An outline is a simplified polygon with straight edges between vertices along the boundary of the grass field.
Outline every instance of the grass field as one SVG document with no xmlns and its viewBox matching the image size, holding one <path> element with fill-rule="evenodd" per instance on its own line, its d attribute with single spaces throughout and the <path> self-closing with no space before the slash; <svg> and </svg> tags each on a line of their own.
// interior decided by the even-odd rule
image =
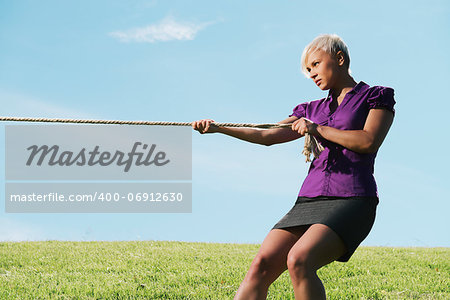
<svg viewBox="0 0 450 300">
<path fill-rule="evenodd" d="M 72 242 L 47 241 L 43 242 L 0 242 L 0 299 L 232 299 L 251 262 L 259 247 L 253 244 L 225 244 L 145 241 L 133 242 Z M 408 248 L 360 247 L 348 263 L 334 263 L 321 269 L 318 274 L 323 280 L 329 299 L 450 299 L 450 248 Z M 291 283 L 286 271 L 270 286 L 268 299 L 294 299 Z"/>
</svg>

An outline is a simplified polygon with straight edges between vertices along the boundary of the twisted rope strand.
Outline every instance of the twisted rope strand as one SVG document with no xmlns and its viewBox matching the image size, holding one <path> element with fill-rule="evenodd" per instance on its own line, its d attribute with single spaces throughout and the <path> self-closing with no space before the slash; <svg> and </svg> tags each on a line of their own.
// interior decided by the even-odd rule
<svg viewBox="0 0 450 300">
<path fill-rule="evenodd" d="M 311 152 L 315 158 L 318 158 L 320 154 L 324 149 L 324 147 L 319 143 L 318 142 L 315 137 L 307 133 L 305 135 L 305 139 L 304 148 L 302 152 L 302 153 L 306 158 L 306 162 L 311 162 L 311 157 L 310 159 Z"/>
<path fill-rule="evenodd" d="M 63 123 L 90 124 L 107 124 L 130 125 L 148 125 L 171 126 L 192 126 L 192 122 L 174 122 L 152 121 L 137 121 L 115 120 L 106 120 L 84 119 L 74 119 L 52 118 L 40 118 L 18 117 L 0 117 L 0 121 L 34 122 Z M 312 153 L 316 159 L 320 153 L 324 149 L 322 145 L 318 143 L 315 137 L 307 133 L 305 135 L 305 144 L 302 152 L 306 157 L 306 162 L 311 162 L 310 156 Z M 244 127 L 265 129 L 276 128 L 289 128 L 292 124 L 267 123 L 263 124 L 247 123 L 214 123 L 214 125 L 221 127 Z"/>
<path fill-rule="evenodd" d="M 315 137 L 307 133 L 305 135 L 305 141 L 304 148 L 302 152 L 302 154 L 304 154 L 306 158 L 306 162 L 311 162 L 310 156 L 311 152 L 315 158 L 318 158 L 320 154 L 324 149 L 324 147 L 319 143 Z M 312 121 L 306 118 L 303 118 L 306 120 L 312 123 L 314 123 Z"/>
</svg>

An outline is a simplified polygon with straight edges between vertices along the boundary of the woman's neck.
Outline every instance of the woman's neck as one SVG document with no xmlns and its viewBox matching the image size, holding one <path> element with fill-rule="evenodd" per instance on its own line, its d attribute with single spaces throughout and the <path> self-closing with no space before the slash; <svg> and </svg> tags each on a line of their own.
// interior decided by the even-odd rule
<svg viewBox="0 0 450 300">
<path fill-rule="evenodd" d="M 336 86 L 331 89 L 331 94 L 334 99 L 337 99 L 338 103 L 340 104 L 347 93 L 357 85 L 356 81 L 349 75 L 344 77 L 341 81 L 336 84 Z"/>
</svg>

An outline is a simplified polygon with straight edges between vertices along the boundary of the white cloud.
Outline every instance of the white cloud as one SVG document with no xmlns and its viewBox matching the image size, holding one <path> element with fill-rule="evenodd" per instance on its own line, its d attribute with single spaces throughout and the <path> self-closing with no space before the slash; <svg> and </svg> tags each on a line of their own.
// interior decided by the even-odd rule
<svg viewBox="0 0 450 300">
<path fill-rule="evenodd" d="M 122 42 L 144 42 L 148 43 L 163 42 L 175 40 L 193 40 L 199 31 L 214 23 L 213 22 L 201 23 L 198 24 L 190 22 L 180 22 L 176 21 L 171 17 L 167 17 L 156 24 L 149 25 L 145 27 L 135 28 L 123 31 L 115 31 L 108 34 Z"/>
</svg>

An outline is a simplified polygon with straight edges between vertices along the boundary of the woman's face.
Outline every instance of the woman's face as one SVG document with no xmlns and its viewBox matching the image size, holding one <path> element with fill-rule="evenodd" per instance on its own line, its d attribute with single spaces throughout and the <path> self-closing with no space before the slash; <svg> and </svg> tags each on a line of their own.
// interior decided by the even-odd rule
<svg viewBox="0 0 450 300">
<path fill-rule="evenodd" d="M 320 49 L 316 49 L 311 52 L 308 56 L 306 60 L 306 68 L 309 73 L 309 76 L 314 82 L 321 90 L 327 90 L 334 87 L 339 75 L 339 64 L 337 60 L 326 52 Z"/>
</svg>

